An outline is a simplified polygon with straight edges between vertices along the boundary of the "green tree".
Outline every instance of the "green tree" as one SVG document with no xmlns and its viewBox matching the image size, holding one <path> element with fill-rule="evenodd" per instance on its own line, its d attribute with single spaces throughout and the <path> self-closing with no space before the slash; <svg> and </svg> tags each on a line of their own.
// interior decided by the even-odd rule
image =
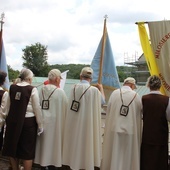
<svg viewBox="0 0 170 170">
<path fill-rule="evenodd" d="M 8 76 L 10 81 L 12 81 L 12 80 L 17 78 L 19 74 L 19 71 L 17 70 L 12 69 L 10 65 L 8 65 Z"/>
<path fill-rule="evenodd" d="M 47 76 L 49 70 L 49 66 L 47 62 L 48 56 L 47 50 L 47 46 L 45 46 L 39 43 L 35 43 L 35 45 L 26 46 L 26 48 L 21 50 L 23 51 L 23 54 L 22 59 L 24 60 L 23 65 L 24 67 L 28 68 L 33 71 L 34 75 L 37 76 Z"/>
</svg>

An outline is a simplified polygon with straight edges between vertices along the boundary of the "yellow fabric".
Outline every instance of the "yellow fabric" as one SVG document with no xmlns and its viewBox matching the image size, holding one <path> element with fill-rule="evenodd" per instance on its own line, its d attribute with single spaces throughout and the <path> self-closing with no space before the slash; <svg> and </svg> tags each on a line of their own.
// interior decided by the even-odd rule
<svg viewBox="0 0 170 170">
<path fill-rule="evenodd" d="M 144 54 L 149 70 L 151 75 L 155 75 L 159 76 L 159 68 L 157 66 L 153 52 L 150 44 L 147 32 L 145 27 L 144 22 L 140 22 L 139 24 L 138 22 L 138 28 L 140 40 L 141 44 Z M 161 93 L 165 94 L 165 91 L 163 87 L 161 87 Z"/>
</svg>

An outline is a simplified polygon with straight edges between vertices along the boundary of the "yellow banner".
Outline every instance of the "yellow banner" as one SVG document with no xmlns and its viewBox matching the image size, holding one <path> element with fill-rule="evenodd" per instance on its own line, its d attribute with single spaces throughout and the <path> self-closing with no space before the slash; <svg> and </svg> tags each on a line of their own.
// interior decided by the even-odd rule
<svg viewBox="0 0 170 170">
<path fill-rule="evenodd" d="M 140 40 L 141 44 L 144 54 L 149 70 L 151 75 L 155 75 L 159 76 L 159 70 L 156 63 L 155 59 L 150 43 L 147 32 L 145 27 L 144 22 L 140 22 L 139 24 L 138 22 L 138 28 Z M 163 87 L 161 87 L 161 93 L 165 94 L 165 91 Z"/>
</svg>

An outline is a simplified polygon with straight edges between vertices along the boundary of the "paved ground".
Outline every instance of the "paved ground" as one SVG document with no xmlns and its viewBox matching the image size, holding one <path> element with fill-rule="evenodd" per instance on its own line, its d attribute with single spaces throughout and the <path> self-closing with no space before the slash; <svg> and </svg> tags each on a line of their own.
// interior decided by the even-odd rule
<svg viewBox="0 0 170 170">
<path fill-rule="evenodd" d="M 1 156 L 1 152 L 0 155 L 0 170 L 9 170 L 10 165 L 9 162 L 8 158 L 4 157 Z M 32 170 L 41 170 L 40 166 L 36 164 L 33 164 Z M 69 167 L 65 166 L 64 166 L 60 168 L 56 168 L 55 170 L 71 170 Z M 98 170 L 97 168 L 96 170 Z"/>
<path fill-rule="evenodd" d="M 0 170 L 8 170 L 10 166 L 9 161 L 8 159 L 1 156 L 0 157 Z M 36 165 L 34 165 L 32 169 L 33 170 L 41 170 L 39 169 L 41 168 Z"/>
<path fill-rule="evenodd" d="M 0 152 L 0 170 L 9 170 L 10 165 L 9 160 L 7 157 L 2 156 L 1 151 Z M 33 164 L 32 170 L 41 170 L 40 166 L 36 164 Z M 60 168 L 56 168 L 55 170 L 71 170 L 69 167 L 65 166 L 64 166 Z"/>
<path fill-rule="evenodd" d="M 0 162 L 0 170 L 8 170 L 9 164 L 10 163 L 6 160 L 3 160 L 1 157 Z"/>
<path fill-rule="evenodd" d="M 6 158 L 5 158 L 0 155 L 0 170 L 9 170 L 10 164 L 9 165 L 9 160 Z M 56 168 L 56 170 L 72 170 L 68 167 L 64 166 L 60 168 Z M 32 170 L 41 170 L 41 168 L 37 165 L 34 164 L 32 168 Z M 94 170 L 101 170 L 99 168 L 95 168 Z"/>
</svg>

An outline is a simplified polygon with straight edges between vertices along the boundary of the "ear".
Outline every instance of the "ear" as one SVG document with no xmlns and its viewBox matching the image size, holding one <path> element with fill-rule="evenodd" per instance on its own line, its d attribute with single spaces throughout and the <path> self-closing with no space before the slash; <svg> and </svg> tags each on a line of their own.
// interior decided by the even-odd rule
<svg viewBox="0 0 170 170">
<path fill-rule="evenodd" d="M 58 83 L 60 83 L 60 78 L 58 77 L 56 77 L 55 81 Z"/>
</svg>

